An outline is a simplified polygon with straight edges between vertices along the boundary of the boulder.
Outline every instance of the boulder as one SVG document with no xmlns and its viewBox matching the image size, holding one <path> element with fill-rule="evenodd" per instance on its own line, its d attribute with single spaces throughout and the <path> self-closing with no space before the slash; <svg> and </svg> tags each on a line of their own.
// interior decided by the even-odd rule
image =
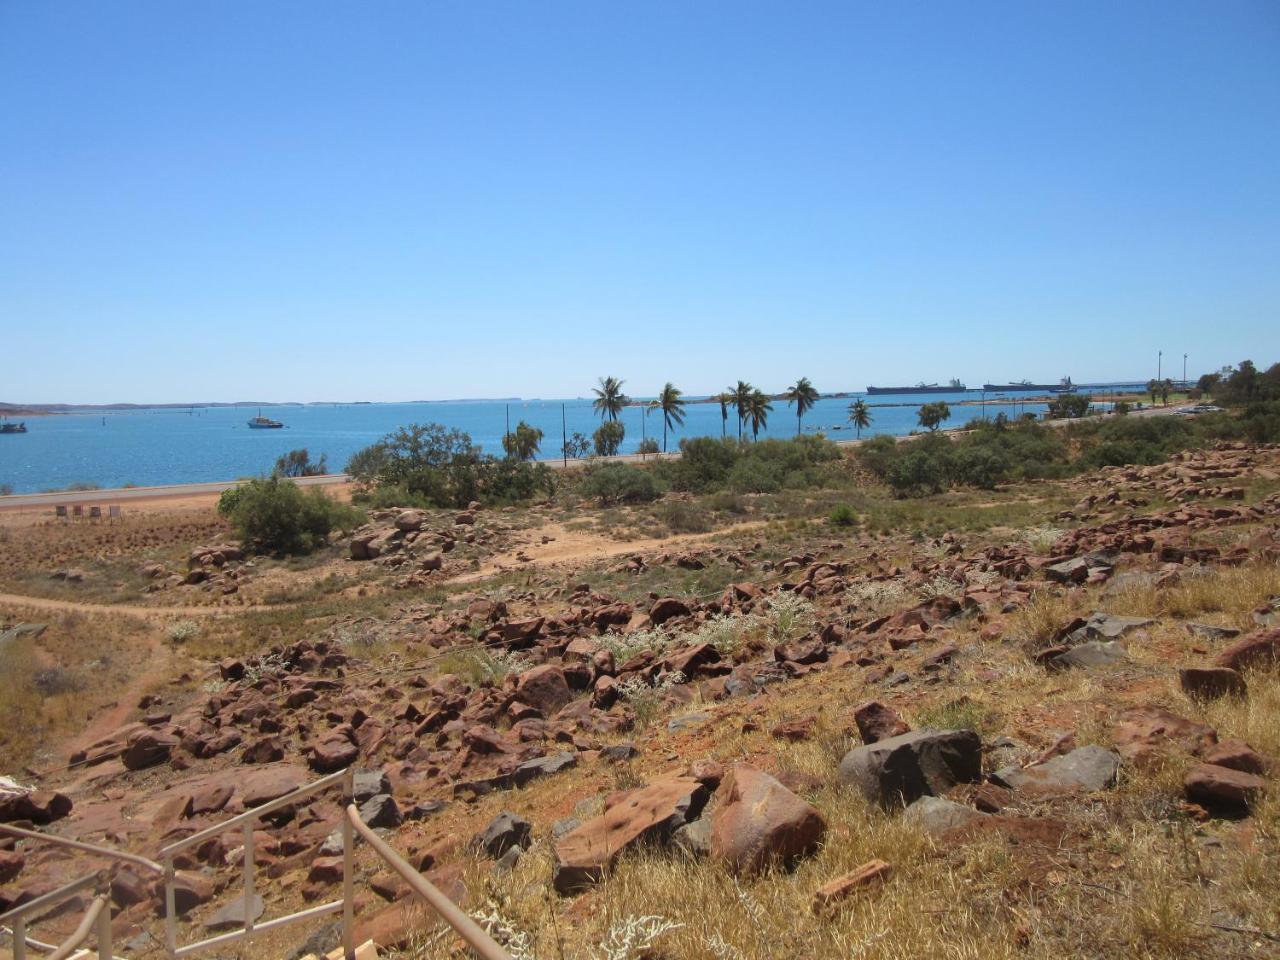
<svg viewBox="0 0 1280 960">
<path fill-rule="evenodd" d="M 1113 732 L 1113 743 L 1120 754 L 1127 762 L 1143 762 L 1152 758 L 1162 750 L 1172 748 L 1197 755 L 1217 742 L 1216 731 L 1208 725 L 1183 718 L 1159 706 L 1150 704 L 1126 709 L 1120 714 Z"/>
<path fill-rule="evenodd" d="M 494 859 L 500 858 L 514 847 L 528 848 L 532 832 L 532 823 L 517 815 L 509 812 L 503 812 L 490 821 L 483 831 L 475 837 L 475 844 Z"/>
<path fill-rule="evenodd" d="M 365 800 L 358 809 L 361 818 L 369 827 L 391 829 L 399 826 L 403 821 L 403 817 L 399 808 L 392 796 L 388 794 L 379 794 Z"/>
<path fill-rule="evenodd" d="M 733 873 L 755 875 L 770 865 L 788 866 L 816 851 L 826 831 L 826 822 L 816 808 L 793 793 L 770 775 L 747 763 L 738 763 L 719 787 L 717 806 L 711 822 L 711 854 L 724 861 Z"/>
<path fill-rule="evenodd" d="M 531 705 L 542 711 L 545 716 L 550 716 L 570 701 L 572 696 L 564 671 L 559 665 L 545 664 L 526 671 L 519 675 L 516 690 L 518 698 L 523 702 Z"/>
<path fill-rule="evenodd" d="M 1240 671 L 1248 668 L 1267 667 L 1274 666 L 1280 659 L 1280 628 L 1259 631 L 1242 638 L 1221 651 L 1215 659 L 1215 665 Z"/>
<path fill-rule="evenodd" d="M 514 786 L 521 787 L 541 777 L 553 774 L 567 769 L 571 769 L 577 765 L 577 756 L 575 752 L 564 751 L 546 756 L 531 759 L 520 764 L 512 773 L 512 782 Z"/>
<path fill-rule="evenodd" d="M 922 796 L 939 796 L 958 784 L 977 782 L 981 775 L 981 741 L 976 732 L 969 730 L 921 731 L 903 734 L 853 749 L 846 754 L 840 765 L 840 778 L 843 783 L 857 787 L 868 800 L 886 807 L 910 803 Z"/>
<path fill-rule="evenodd" d="M 1251 748 L 1247 743 L 1238 739 L 1228 739 L 1204 752 L 1203 759 L 1205 763 L 1259 775 L 1267 774 L 1273 765 L 1271 761 Z"/>
<path fill-rule="evenodd" d="M 1091 669 L 1113 665 L 1124 661 L 1127 657 L 1127 651 L 1123 645 L 1116 641 L 1102 642 L 1093 641 L 1084 643 L 1048 658 L 1047 665 L 1054 669 Z"/>
<path fill-rule="evenodd" d="M 1191 768 L 1184 777 L 1184 787 L 1187 799 L 1202 806 L 1211 811 L 1231 815 L 1247 814 L 1254 799 L 1264 792 L 1268 782 L 1257 775 L 1213 764 L 1201 763 Z"/>
<path fill-rule="evenodd" d="M 941 797 L 931 796 L 923 796 L 908 805 L 903 812 L 904 821 L 914 824 L 926 833 L 937 836 L 967 827 L 985 815 L 967 806 Z"/>
<path fill-rule="evenodd" d="M 66 795 L 52 791 L 35 790 L 25 787 L 6 777 L 0 777 L 0 822 L 29 821 L 38 825 L 45 825 L 65 817 L 71 812 L 73 805 L 71 799 Z"/>
<path fill-rule="evenodd" d="M 422 529 L 428 522 L 428 514 L 422 509 L 407 509 L 400 512 L 394 520 L 395 527 L 402 532 L 416 532 Z"/>
<path fill-rule="evenodd" d="M 661 779 L 621 795 L 603 814 L 588 821 L 557 840 L 554 845 L 555 864 L 553 877 L 554 889 L 563 894 L 577 892 L 598 881 L 620 853 L 641 842 L 667 843 L 678 828 L 698 818 L 711 792 L 702 782 L 691 777 L 674 776 Z"/>
<path fill-rule="evenodd" d="M 1040 796 L 1095 792 L 1115 786 L 1121 759 L 1116 753 L 1099 746 L 1091 745 L 1078 748 L 1065 755 L 1056 756 L 1041 764 L 1027 768 L 1008 767 L 996 772 L 991 778 L 995 783 L 1021 793 Z"/>
<path fill-rule="evenodd" d="M 329 735 L 323 739 L 313 743 L 308 750 L 308 764 L 314 771 L 324 774 L 343 769 L 356 761 L 359 755 L 359 748 L 348 737 L 339 735 Z"/>
<path fill-rule="evenodd" d="M 198 906 L 209 901 L 213 897 L 215 890 L 213 881 L 199 873 L 178 869 L 175 874 L 174 882 L 175 910 L 180 915 L 185 915 Z M 158 906 L 163 904 L 163 897 L 157 899 Z"/>
<path fill-rule="evenodd" d="M 139 770 L 162 763 L 168 760 L 179 742 L 178 738 L 169 734 L 149 729 L 145 729 L 132 735 L 121 758 L 125 767 L 130 770 Z"/>
<path fill-rule="evenodd" d="M 682 600 L 672 597 L 658 599 L 649 610 L 649 617 L 653 624 L 659 626 L 673 618 L 681 616 L 688 616 L 690 612 L 689 606 Z"/>
<path fill-rule="evenodd" d="M 25 857 L 22 852 L 15 850 L 0 850 L 0 885 L 6 884 L 15 879 L 22 871 L 25 865 Z"/>
<path fill-rule="evenodd" d="M 854 710 L 854 719 L 864 743 L 870 744 L 910 732 L 910 726 L 891 708 L 876 700 L 870 700 L 858 705 Z"/>
<path fill-rule="evenodd" d="M 1236 670 L 1226 667 L 1191 667 L 1180 669 L 1180 682 L 1182 690 L 1190 699 L 1205 701 L 1214 700 L 1226 697 L 1244 697 L 1247 693 L 1247 685 L 1242 675 Z"/>
</svg>

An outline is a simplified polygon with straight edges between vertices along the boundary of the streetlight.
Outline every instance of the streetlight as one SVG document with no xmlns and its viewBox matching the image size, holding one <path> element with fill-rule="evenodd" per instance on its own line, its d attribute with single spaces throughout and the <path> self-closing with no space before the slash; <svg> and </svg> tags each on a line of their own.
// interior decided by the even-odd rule
<svg viewBox="0 0 1280 960">
<path fill-rule="evenodd" d="M 1157 381 L 1162 380 L 1162 350 L 1158 352 L 1158 368 Z"/>
<path fill-rule="evenodd" d="M 1184 353 L 1183 358 L 1183 376 L 1182 380 L 1184 389 L 1186 388 L 1188 383 L 1187 378 L 1187 374 L 1186 370 L 1188 353 Z"/>
</svg>

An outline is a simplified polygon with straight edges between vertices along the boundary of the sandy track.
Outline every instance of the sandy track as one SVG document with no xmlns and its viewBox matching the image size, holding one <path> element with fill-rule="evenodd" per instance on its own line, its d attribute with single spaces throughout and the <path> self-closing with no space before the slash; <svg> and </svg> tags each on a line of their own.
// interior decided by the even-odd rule
<svg viewBox="0 0 1280 960">
<path fill-rule="evenodd" d="M 539 528 L 537 532 L 554 538 L 550 544 L 535 544 L 497 556 L 475 571 L 450 578 L 449 583 L 470 583 L 480 581 L 501 572 L 560 566 L 566 564 L 584 564 L 631 554 L 669 551 L 765 526 L 767 521 L 750 521 L 702 533 L 682 534 L 626 541 L 617 541 L 587 533 L 567 530 L 558 523 Z M 518 553 L 528 557 L 527 561 L 518 558 Z"/>
<path fill-rule="evenodd" d="M 142 619 L 162 619 L 174 617 L 212 617 L 279 609 L 279 606 L 260 606 L 220 607 L 201 606 L 147 607 L 124 604 L 102 604 L 35 597 L 17 594 L 0 593 L 0 607 L 11 607 L 59 612 L 76 612 L 92 614 L 133 616 Z"/>
</svg>

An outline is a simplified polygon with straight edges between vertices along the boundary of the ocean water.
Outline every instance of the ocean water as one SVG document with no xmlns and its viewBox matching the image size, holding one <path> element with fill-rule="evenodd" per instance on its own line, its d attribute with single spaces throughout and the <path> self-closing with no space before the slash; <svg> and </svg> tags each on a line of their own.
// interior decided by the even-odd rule
<svg viewBox="0 0 1280 960">
<path fill-rule="evenodd" d="M 268 473 L 278 456 L 292 449 L 307 447 L 313 459 L 326 454 L 331 472 L 341 472 L 351 454 L 404 425 L 434 421 L 466 432 L 486 451 L 499 456 L 508 410 L 512 428 L 521 419 L 545 431 L 541 458 L 558 458 L 562 441 L 562 410 L 568 433 L 591 434 L 600 423 L 588 399 L 551 400 L 263 406 L 261 413 L 287 424 L 282 430 L 252 430 L 246 424 L 259 408 L 152 409 L 29 417 L 27 434 L 0 435 L 0 484 L 18 493 L 38 492 L 80 483 L 109 487 L 219 481 Z M 937 399 L 953 403 L 949 427 L 1002 412 L 1012 418 L 1023 412 L 1041 413 L 1045 406 L 1012 398 L 989 400 L 984 407 L 954 405 L 980 396 L 969 394 L 864 396 L 872 408 L 873 423 L 863 436 L 885 433 L 902 436 L 916 429 L 918 404 Z M 847 422 L 847 405 L 857 396 L 823 399 L 803 419 L 805 433 L 823 432 L 833 439 L 852 439 L 856 433 Z M 668 435 L 668 448 L 675 450 L 682 437 L 722 434 L 722 422 L 718 403 L 689 403 L 684 425 Z M 643 415 L 640 407 L 629 407 L 620 416 L 627 432 L 622 452 L 634 452 L 644 435 L 663 440 L 660 410 Z M 794 409 L 777 400 L 762 437 L 791 437 L 797 432 Z M 737 420 L 731 407 L 725 431 L 736 436 Z"/>
</svg>

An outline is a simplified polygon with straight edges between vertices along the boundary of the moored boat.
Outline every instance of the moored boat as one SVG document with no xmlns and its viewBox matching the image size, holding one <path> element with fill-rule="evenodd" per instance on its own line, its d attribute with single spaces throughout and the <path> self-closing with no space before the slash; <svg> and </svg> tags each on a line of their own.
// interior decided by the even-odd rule
<svg viewBox="0 0 1280 960">
<path fill-rule="evenodd" d="M 0 434 L 16 434 L 28 432 L 24 422 L 14 423 L 10 422 L 0 423 Z"/>
<path fill-rule="evenodd" d="M 284 424 L 280 421 L 262 416 L 260 409 L 258 415 L 248 421 L 248 426 L 253 429 L 279 429 L 284 427 Z"/>
</svg>

